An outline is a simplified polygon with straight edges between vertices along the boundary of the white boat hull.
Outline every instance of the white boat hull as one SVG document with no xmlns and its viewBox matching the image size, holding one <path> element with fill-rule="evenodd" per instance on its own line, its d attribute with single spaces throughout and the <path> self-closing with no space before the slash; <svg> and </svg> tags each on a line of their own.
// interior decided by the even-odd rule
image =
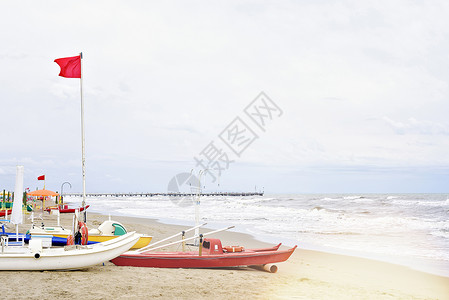
<svg viewBox="0 0 449 300">
<path fill-rule="evenodd" d="M 86 268 L 95 265 L 108 261 L 116 257 L 129 250 L 141 236 L 133 231 L 124 235 L 106 242 L 84 246 L 68 246 L 61 248 L 46 248 L 33 251 L 32 247 L 9 246 L 4 248 L 0 255 L 0 270 L 24 270 L 28 271 L 35 270 L 70 270 Z"/>
</svg>

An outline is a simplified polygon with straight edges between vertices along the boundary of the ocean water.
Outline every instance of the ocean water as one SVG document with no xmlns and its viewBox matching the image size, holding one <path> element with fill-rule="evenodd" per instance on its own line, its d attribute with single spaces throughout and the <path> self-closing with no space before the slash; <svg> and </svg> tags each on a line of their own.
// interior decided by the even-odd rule
<svg viewBox="0 0 449 300">
<path fill-rule="evenodd" d="M 449 277 L 449 200 L 446 194 L 278 194 L 252 197 L 199 197 L 199 213 L 201 222 L 207 222 L 209 228 L 220 228 L 225 226 L 236 225 L 235 231 L 249 233 L 262 240 L 274 243 L 282 242 L 288 245 L 296 244 L 303 248 L 375 259 L 390 262 Z M 107 214 L 150 218 L 173 224 L 194 225 L 196 198 L 189 197 L 173 199 L 159 195 L 158 197 L 88 197 L 89 211 Z M 65 201 L 73 206 L 79 206 L 81 197 L 66 197 Z"/>
</svg>

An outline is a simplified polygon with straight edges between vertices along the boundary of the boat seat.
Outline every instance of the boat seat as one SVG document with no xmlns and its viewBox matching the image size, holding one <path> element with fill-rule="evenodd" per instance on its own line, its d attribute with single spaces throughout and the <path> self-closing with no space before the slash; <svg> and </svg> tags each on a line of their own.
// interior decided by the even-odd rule
<svg viewBox="0 0 449 300">
<path fill-rule="evenodd" d="M 23 246 L 24 244 L 25 235 L 21 234 L 7 234 L 5 231 L 4 224 L 1 224 L 2 229 L 1 234 L 2 239 L 4 243 L 4 246 Z"/>
<path fill-rule="evenodd" d="M 6 246 L 24 246 L 25 242 L 24 241 L 24 236 L 19 234 L 19 236 L 15 235 L 8 235 L 6 241 Z M 16 241 L 11 241 L 11 239 L 13 239 Z"/>
<path fill-rule="evenodd" d="M 89 235 L 101 235 L 102 232 L 98 229 L 94 228 L 95 229 L 90 229 L 88 232 Z"/>
</svg>

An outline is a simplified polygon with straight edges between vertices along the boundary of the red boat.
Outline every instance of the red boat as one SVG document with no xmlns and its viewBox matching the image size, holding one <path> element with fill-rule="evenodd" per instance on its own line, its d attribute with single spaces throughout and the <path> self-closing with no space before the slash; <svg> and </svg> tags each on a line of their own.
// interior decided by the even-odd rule
<svg viewBox="0 0 449 300">
<path fill-rule="evenodd" d="M 202 246 L 199 252 L 161 252 L 155 253 L 148 251 L 142 253 L 130 251 L 123 254 L 111 260 L 115 265 L 122 266 L 148 267 L 167 268 L 212 268 L 263 265 L 286 261 L 295 250 L 297 246 L 287 250 L 279 250 L 280 244 L 274 247 L 257 249 L 246 249 L 237 246 L 223 247 L 219 239 L 204 239 Z"/>
<path fill-rule="evenodd" d="M 12 211 L 12 209 L 8 209 L 4 210 L 0 210 L 0 216 L 5 216 L 7 212 L 8 215 L 11 215 Z"/>
<path fill-rule="evenodd" d="M 91 205 L 86 205 L 85 207 L 81 207 L 74 209 L 76 208 L 68 208 L 68 205 L 64 204 L 66 205 L 62 205 L 58 206 L 59 212 L 62 213 L 73 213 L 76 211 L 74 210 L 79 210 L 80 212 L 88 208 Z M 54 207 L 51 207 L 44 209 L 49 212 L 53 209 L 57 209 Z"/>
</svg>

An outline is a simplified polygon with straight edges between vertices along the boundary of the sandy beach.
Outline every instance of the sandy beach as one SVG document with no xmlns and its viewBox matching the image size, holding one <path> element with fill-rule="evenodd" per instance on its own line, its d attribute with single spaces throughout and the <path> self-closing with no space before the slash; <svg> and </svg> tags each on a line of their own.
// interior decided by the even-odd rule
<svg viewBox="0 0 449 300">
<path fill-rule="evenodd" d="M 449 278 L 417 271 L 397 265 L 359 258 L 301 249 L 301 244 L 288 261 L 276 265 L 280 268 L 276 274 L 250 268 L 210 269 L 170 269 L 118 267 L 109 262 L 79 271 L 10 272 L 6 271 L 0 272 L 1 279 L 11 287 L 4 290 L 4 297 L 11 299 L 146 299 L 150 298 L 171 299 L 203 299 L 210 298 L 233 299 L 449 299 Z M 113 219 L 124 224 L 128 230 L 152 235 L 154 242 L 187 228 L 182 226 L 162 224 L 154 220 L 139 218 L 113 217 Z M 258 247 L 268 245 L 256 240 L 248 235 L 229 231 L 215 234 L 226 245 L 241 245 L 247 247 Z M 88 227 L 97 227 L 107 216 L 88 214 Z M 56 217 L 45 214 L 43 220 L 47 226 L 56 224 Z M 60 223 L 70 229 L 72 215 L 63 215 Z M 21 226 L 26 230 L 30 223 Z"/>
</svg>

